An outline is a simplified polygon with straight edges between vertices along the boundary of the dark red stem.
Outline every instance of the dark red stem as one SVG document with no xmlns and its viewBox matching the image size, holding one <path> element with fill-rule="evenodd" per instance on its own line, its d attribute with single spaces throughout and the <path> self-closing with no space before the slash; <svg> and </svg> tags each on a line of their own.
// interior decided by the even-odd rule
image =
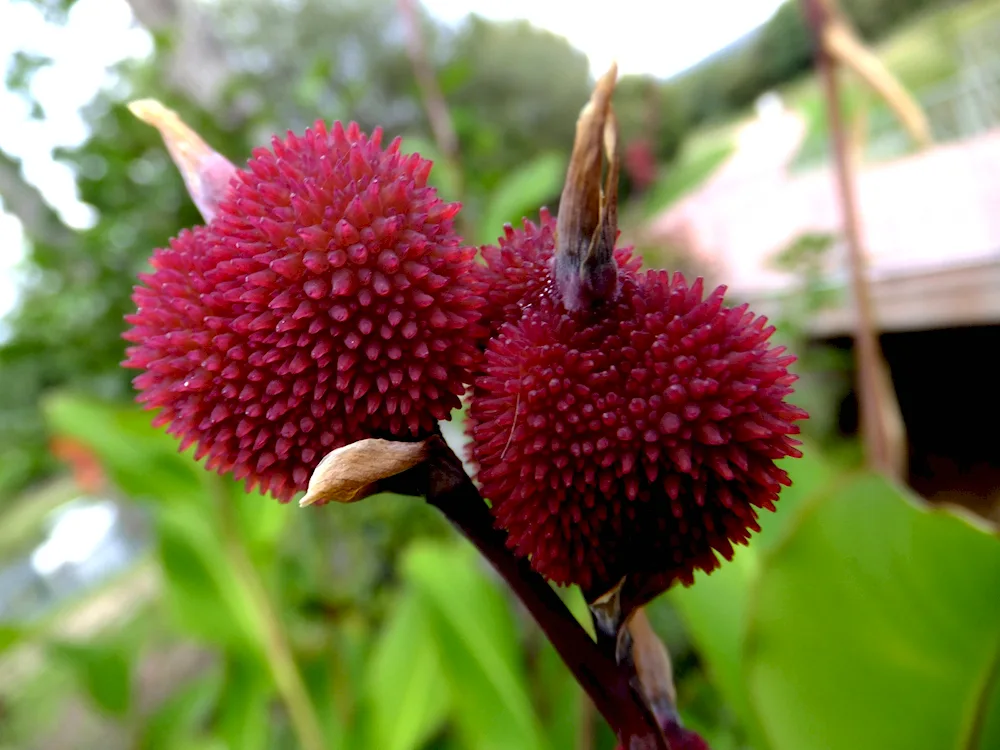
<svg viewBox="0 0 1000 750">
<path fill-rule="evenodd" d="M 516 557 L 507 547 L 505 534 L 495 528 L 487 506 L 459 460 L 443 441 L 437 438 L 433 454 L 427 465 L 427 501 L 442 512 L 448 519 L 481 553 L 504 579 L 532 615 L 578 682 L 616 733 L 624 748 L 632 750 L 670 750 L 652 714 L 630 679 L 630 670 L 621 668 L 612 657 L 603 652 L 578 622 L 549 584 L 533 570 L 525 559 Z"/>
</svg>

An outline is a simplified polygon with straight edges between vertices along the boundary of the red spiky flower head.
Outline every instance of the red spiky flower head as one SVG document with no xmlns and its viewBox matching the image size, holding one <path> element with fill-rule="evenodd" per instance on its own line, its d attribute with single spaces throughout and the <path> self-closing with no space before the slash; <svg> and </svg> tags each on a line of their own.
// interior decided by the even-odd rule
<svg viewBox="0 0 1000 750">
<path fill-rule="evenodd" d="M 772 509 L 787 475 L 774 461 L 799 454 L 793 437 L 805 412 L 787 402 L 795 378 L 786 368 L 795 359 L 767 342 L 774 329 L 743 307 L 725 307 L 722 287 L 705 296 L 701 279 L 689 285 L 681 275 L 650 271 L 640 275 L 627 253 L 615 249 L 617 160 L 612 153 L 606 185 L 601 189 L 601 145 L 614 144 L 609 81 L 603 79 L 581 118 L 556 228 L 527 226 L 523 235 L 509 231 L 500 249 L 486 253 L 493 335 L 486 348 L 483 371 L 475 383 L 469 412 L 473 457 L 484 494 L 491 502 L 496 523 L 508 533 L 508 544 L 538 572 L 559 584 L 580 584 L 588 595 L 603 595 L 625 578 L 623 613 L 679 580 L 690 584 L 695 569 L 710 571 L 758 528 L 756 508 Z"/>
<path fill-rule="evenodd" d="M 129 317 L 127 366 L 144 371 L 134 379 L 141 403 L 160 412 L 155 418 L 220 472 L 229 472 L 285 501 L 306 486 L 311 472 L 326 452 L 363 438 L 385 435 L 405 439 L 426 435 L 457 406 L 479 355 L 481 284 L 472 273 L 475 249 L 463 246 L 452 225 L 460 206 L 443 202 L 426 182 L 432 164 L 418 155 L 403 155 L 398 138 L 384 149 L 379 129 L 369 138 L 356 125 L 327 127 L 320 121 L 301 136 L 274 137 L 271 149 L 256 149 L 245 170 L 235 171 L 206 225 L 181 233 L 152 257 L 153 272 L 142 276 L 134 295 L 138 311 Z"/>
<path fill-rule="evenodd" d="M 524 307 L 531 305 L 552 291 L 553 278 L 552 273 L 556 244 L 556 220 L 547 208 L 541 208 L 538 224 L 525 218 L 521 230 L 506 224 L 497 245 L 484 246 L 481 251 L 486 264 L 477 264 L 476 270 L 485 284 L 487 305 L 482 309 L 484 323 L 489 325 L 493 333 L 498 332 L 503 323 L 519 321 Z M 638 271 L 642 261 L 633 255 L 633 246 L 615 248 L 614 257 L 620 268 L 634 272 Z"/>
<path fill-rule="evenodd" d="M 794 358 L 767 344 L 773 328 L 743 307 L 725 308 L 722 287 L 704 298 L 700 279 L 689 287 L 681 275 L 654 271 L 637 276 L 624 272 L 618 298 L 596 310 L 567 311 L 560 300 L 544 297 L 488 343 L 483 375 L 477 379 L 470 411 L 479 477 L 500 526 L 508 531 L 510 544 L 550 580 L 590 587 L 616 581 L 626 574 L 663 575 L 690 583 L 693 570 L 717 567 L 716 552 L 730 558 L 733 542 L 746 542 L 757 525 L 755 508 L 772 509 L 781 485 L 789 481 L 774 459 L 799 454 L 791 437 L 804 413 L 785 401 L 795 377 L 786 370 Z"/>
<path fill-rule="evenodd" d="M 706 741 L 697 733 L 682 726 L 676 721 L 669 721 L 662 727 L 664 735 L 670 750 L 711 750 Z M 619 744 L 615 750 L 625 750 L 624 746 Z"/>
</svg>

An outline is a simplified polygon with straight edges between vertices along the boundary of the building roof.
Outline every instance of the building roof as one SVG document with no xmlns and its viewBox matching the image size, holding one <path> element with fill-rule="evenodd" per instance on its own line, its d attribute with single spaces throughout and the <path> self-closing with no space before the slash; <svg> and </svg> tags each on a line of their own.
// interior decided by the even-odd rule
<svg viewBox="0 0 1000 750">
<path fill-rule="evenodd" d="M 860 166 L 856 175 L 861 228 L 879 327 L 898 330 L 1000 322 L 1000 129 L 967 140 L 939 145 L 900 159 Z M 805 135 L 805 125 L 798 115 L 784 111 L 762 116 L 741 130 L 735 154 L 702 186 L 653 219 L 647 230 L 651 238 L 683 238 L 688 249 L 739 297 L 758 299 L 778 294 L 794 280 L 773 266 L 773 257 L 805 233 L 840 234 L 841 217 L 833 176 L 829 165 L 798 174 L 790 168 Z M 853 316 L 847 308 L 814 322 L 827 333 L 846 332 Z M 846 280 L 845 254 L 838 246 L 829 261 L 832 280 Z"/>
</svg>

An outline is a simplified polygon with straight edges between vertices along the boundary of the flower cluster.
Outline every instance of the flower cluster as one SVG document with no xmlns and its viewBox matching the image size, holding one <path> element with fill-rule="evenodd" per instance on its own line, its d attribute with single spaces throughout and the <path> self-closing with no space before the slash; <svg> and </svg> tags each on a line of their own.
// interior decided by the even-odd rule
<svg viewBox="0 0 1000 750">
<path fill-rule="evenodd" d="M 596 303 L 567 306 L 557 277 L 557 221 L 543 209 L 539 223 L 507 229 L 498 246 L 483 248 L 483 264 L 456 234 L 453 223 L 460 206 L 443 202 L 427 183 L 431 163 L 352 126 L 317 124 L 302 135 L 275 139 L 232 176 L 207 224 L 181 233 L 152 257 L 153 270 L 135 290 L 126 366 L 142 370 L 135 380 L 140 400 L 209 467 L 233 474 L 285 501 L 306 488 L 311 472 L 329 451 L 367 437 L 421 440 L 455 409 L 470 386 L 469 425 L 478 479 L 511 548 L 551 581 L 593 588 L 632 574 L 669 583 L 691 581 L 694 569 L 711 570 L 758 527 L 756 509 L 771 509 L 787 476 L 774 461 L 799 454 L 793 436 L 804 413 L 787 402 L 794 376 L 786 369 L 794 359 L 767 342 L 774 328 L 742 306 L 726 307 L 722 287 L 705 295 L 701 279 L 690 284 L 679 274 L 642 270 L 628 248 L 609 249 L 606 257 L 618 279 Z"/>
</svg>

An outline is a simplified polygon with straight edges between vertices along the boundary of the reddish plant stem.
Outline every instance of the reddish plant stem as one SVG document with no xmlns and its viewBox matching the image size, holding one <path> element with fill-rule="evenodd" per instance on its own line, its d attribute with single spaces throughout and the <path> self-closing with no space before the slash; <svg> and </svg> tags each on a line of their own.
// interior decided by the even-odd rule
<svg viewBox="0 0 1000 750">
<path fill-rule="evenodd" d="M 880 362 L 879 345 L 875 329 L 874 316 L 866 274 L 866 263 L 861 247 L 857 201 L 843 117 L 835 62 L 824 44 L 825 30 L 832 12 L 830 0 L 802 0 L 803 11 L 815 42 L 817 71 L 824 91 L 836 182 L 844 227 L 844 236 L 849 258 L 851 284 L 856 316 L 855 334 L 858 375 L 858 391 L 864 447 L 868 466 L 889 476 L 895 473 L 890 440 L 884 419 L 886 411 L 881 403 Z"/>
<path fill-rule="evenodd" d="M 398 0 L 399 7 L 407 26 L 409 57 L 435 141 L 443 157 L 456 168 L 456 174 L 460 174 L 458 141 L 453 122 L 443 93 L 439 85 L 426 50 L 420 16 L 415 5 L 416 0 Z M 460 199 L 460 195 L 453 198 Z"/>
<path fill-rule="evenodd" d="M 549 584 L 531 568 L 527 560 L 515 557 L 506 544 L 506 534 L 495 528 L 488 508 L 458 459 L 443 440 L 436 439 L 431 457 L 425 466 L 428 503 L 439 509 L 458 530 L 472 543 L 504 579 L 532 615 L 594 705 L 616 733 L 623 747 L 633 750 L 670 750 L 652 714 L 630 679 L 630 671 L 620 667 L 611 656 L 603 652 L 578 622 Z"/>
</svg>

